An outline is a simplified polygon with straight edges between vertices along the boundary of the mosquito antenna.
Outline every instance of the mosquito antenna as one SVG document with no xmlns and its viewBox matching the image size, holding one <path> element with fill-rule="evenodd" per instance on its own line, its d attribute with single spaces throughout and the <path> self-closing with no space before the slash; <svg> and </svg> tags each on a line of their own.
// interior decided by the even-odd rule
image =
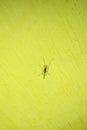
<svg viewBox="0 0 87 130">
<path fill-rule="evenodd" d="M 45 66 L 45 58 L 43 56 L 43 60 Z"/>
<path fill-rule="evenodd" d="M 51 63 L 52 65 L 53 57 L 50 61 L 48 66 L 50 67 Z"/>
</svg>

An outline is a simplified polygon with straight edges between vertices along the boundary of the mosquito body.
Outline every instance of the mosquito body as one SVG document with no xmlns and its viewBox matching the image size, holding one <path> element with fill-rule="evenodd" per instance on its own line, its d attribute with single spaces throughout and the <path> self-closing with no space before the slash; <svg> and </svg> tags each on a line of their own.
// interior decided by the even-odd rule
<svg viewBox="0 0 87 130">
<path fill-rule="evenodd" d="M 45 77 L 48 71 L 48 65 L 45 65 L 44 63 L 43 74 L 43 79 L 45 79 Z"/>
<path fill-rule="evenodd" d="M 44 57 L 43 59 L 44 63 L 43 68 L 41 65 L 42 73 L 41 74 L 43 75 L 43 79 L 45 79 L 47 74 L 49 74 L 48 71 L 51 64 L 52 59 L 48 65 L 46 64 L 45 63 Z"/>
</svg>

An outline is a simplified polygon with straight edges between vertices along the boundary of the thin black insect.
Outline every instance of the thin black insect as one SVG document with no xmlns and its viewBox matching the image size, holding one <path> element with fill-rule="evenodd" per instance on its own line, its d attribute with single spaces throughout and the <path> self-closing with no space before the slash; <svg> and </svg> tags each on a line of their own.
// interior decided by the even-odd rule
<svg viewBox="0 0 87 130">
<path fill-rule="evenodd" d="M 42 70 L 43 79 L 45 79 L 47 74 L 48 74 L 49 67 L 51 63 L 51 61 L 49 65 L 45 64 L 45 60 L 43 58 L 44 63 L 43 68 L 41 66 Z"/>
<path fill-rule="evenodd" d="M 48 65 L 45 65 L 44 63 L 43 74 L 43 79 L 45 79 L 46 75 L 48 72 Z"/>
</svg>

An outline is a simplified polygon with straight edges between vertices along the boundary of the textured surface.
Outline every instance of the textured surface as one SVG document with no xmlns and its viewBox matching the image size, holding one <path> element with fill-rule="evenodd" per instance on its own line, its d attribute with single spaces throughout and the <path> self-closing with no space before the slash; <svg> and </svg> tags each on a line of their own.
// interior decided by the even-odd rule
<svg viewBox="0 0 87 130">
<path fill-rule="evenodd" d="M 87 130 L 87 0 L 0 0 L 0 130 Z M 42 71 L 40 67 L 44 65 L 43 58 L 45 59 L 45 64 L 50 64 L 49 73 L 44 80 L 41 74 Z"/>
</svg>

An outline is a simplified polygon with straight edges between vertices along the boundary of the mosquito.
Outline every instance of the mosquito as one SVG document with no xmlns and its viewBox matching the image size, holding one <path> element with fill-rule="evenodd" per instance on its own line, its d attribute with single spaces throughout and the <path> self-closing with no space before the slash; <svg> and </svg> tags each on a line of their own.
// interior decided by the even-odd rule
<svg viewBox="0 0 87 130">
<path fill-rule="evenodd" d="M 48 72 L 49 67 L 47 66 L 49 65 L 44 64 L 43 69 L 43 78 L 44 80 Z"/>
<path fill-rule="evenodd" d="M 48 74 L 48 71 L 51 63 L 51 61 L 49 65 L 45 64 L 45 61 L 43 57 L 44 64 L 43 67 L 41 67 L 43 71 L 42 70 L 43 79 L 45 79 L 47 74 Z"/>
</svg>

